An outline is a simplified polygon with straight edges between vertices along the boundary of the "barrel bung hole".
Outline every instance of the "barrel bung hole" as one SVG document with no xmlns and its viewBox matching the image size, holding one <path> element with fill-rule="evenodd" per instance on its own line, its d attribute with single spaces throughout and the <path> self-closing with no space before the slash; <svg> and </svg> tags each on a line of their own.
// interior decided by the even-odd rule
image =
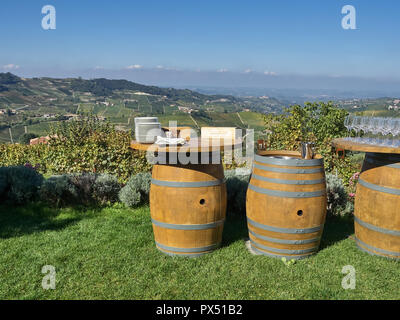
<svg viewBox="0 0 400 320">
<path fill-rule="evenodd" d="M 198 202 L 202 205 L 206 204 L 205 203 L 205 199 L 202 199 Z"/>
<path fill-rule="evenodd" d="M 297 213 L 298 216 L 302 216 L 303 214 L 303 210 L 298 210 Z"/>
</svg>

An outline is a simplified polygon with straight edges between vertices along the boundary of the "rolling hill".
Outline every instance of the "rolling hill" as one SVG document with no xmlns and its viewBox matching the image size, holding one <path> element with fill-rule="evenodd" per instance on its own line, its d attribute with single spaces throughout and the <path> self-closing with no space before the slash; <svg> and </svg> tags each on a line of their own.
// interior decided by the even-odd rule
<svg viewBox="0 0 400 320">
<path fill-rule="evenodd" d="M 31 132 L 41 135 L 45 134 L 50 122 L 67 120 L 81 112 L 92 113 L 117 125 L 119 129 L 128 130 L 133 128 L 133 117 L 153 115 L 158 116 L 163 125 L 167 125 L 169 120 L 176 120 L 178 125 L 199 126 L 231 126 L 261 130 L 263 123 L 263 113 L 279 113 L 282 107 L 278 100 L 271 98 L 264 98 L 250 97 L 240 98 L 228 95 L 208 95 L 185 89 L 162 88 L 140 84 L 125 80 L 67 78 L 63 79 L 47 78 L 22 78 L 10 73 L 0 73 L 0 142 L 11 142 L 10 129 L 15 142 L 25 132 Z"/>
</svg>

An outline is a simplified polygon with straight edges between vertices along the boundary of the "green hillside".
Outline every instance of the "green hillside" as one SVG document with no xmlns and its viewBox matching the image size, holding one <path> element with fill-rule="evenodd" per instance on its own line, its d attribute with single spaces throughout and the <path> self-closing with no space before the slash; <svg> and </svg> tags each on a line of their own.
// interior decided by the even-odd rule
<svg viewBox="0 0 400 320">
<path fill-rule="evenodd" d="M 90 80 L 76 79 L 34 78 L 29 79 L 21 78 L 10 73 L 0 73 L 0 142 L 11 142 L 9 127 L 15 142 L 25 132 L 46 135 L 50 122 L 67 120 L 76 116 L 80 113 L 91 113 L 99 116 L 102 120 L 111 122 L 121 130 L 129 130 L 133 129 L 134 118 L 140 116 L 158 116 L 163 126 L 167 126 L 170 121 L 177 121 L 179 126 L 188 126 L 198 129 L 203 126 L 220 126 L 244 128 L 252 128 L 258 131 L 263 129 L 262 113 L 280 112 L 282 107 L 277 99 L 271 99 L 248 97 L 244 99 L 226 95 L 207 95 L 188 90 L 176 89 L 142 85 L 125 80 L 94 79 Z"/>
</svg>

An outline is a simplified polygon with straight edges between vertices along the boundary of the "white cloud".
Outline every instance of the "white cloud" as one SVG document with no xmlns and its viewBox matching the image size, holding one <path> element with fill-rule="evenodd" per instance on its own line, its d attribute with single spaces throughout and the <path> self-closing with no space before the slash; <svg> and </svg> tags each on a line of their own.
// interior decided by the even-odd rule
<svg viewBox="0 0 400 320">
<path fill-rule="evenodd" d="M 244 69 L 244 73 L 250 73 L 254 70 L 250 69 L 246 69 L 245 71 Z"/>
<path fill-rule="evenodd" d="M 219 69 L 218 68 L 217 72 L 222 72 L 220 73 L 227 72 L 230 70 L 223 68 Z"/>
<path fill-rule="evenodd" d="M 11 64 L 6 64 L 8 65 L 3 65 L 2 68 L 6 70 L 12 70 L 19 69 L 19 65 Z"/>
<path fill-rule="evenodd" d="M 141 69 L 142 67 L 142 66 L 138 64 L 134 64 L 134 65 L 127 66 L 126 69 Z"/>
<path fill-rule="evenodd" d="M 272 71 L 264 71 L 264 75 L 268 75 L 275 76 L 277 75 L 277 73 Z"/>
<path fill-rule="evenodd" d="M 97 70 L 101 70 L 105 68 L 101 66 L 97 66 L 93 69 Z"/>
</svg>

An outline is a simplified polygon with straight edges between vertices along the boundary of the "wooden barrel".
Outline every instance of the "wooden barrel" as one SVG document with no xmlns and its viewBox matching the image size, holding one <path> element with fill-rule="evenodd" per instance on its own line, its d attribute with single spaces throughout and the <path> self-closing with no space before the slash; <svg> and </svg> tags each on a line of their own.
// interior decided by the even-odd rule
<svg viewBox="0 0 400 320">
<path fill-rule="evenodd" d="M 325 221 L 327 204 L 325 175 L 324 171 L 323 160 L 319 155 L 310 160 L 303 160 L 298 152 L 284 151 L 260 151 L 255 157 L 252 174 L 247 192 L 246 207 L 250 243 L 253 250 L 258 253 L 276 258 L 299 259 L 305 258 L 315 253 L 318 249 Z"/>
<path fill-rule="evenodd" d="M 222 164 L 197 164 L 181 165 L 157 165 L 153 166 L 150 200 L 151 215 L 156 245 L 158 249 L 167 254 L 174 255 L 195 257 L 212 251 L 220 245 L 226 213 L 226 207 L 227 197 Z"/>
<path fill-rule="evenodd" d="M 400 155 L 372 153 L 367 153 L 364 162 L 362 170 L 357 187 L 355 203 L 355 233 L 357 246 L 362 250 L 374 255 L 377 255 L 395 259 L 400 259 Z"/>
</svg>

